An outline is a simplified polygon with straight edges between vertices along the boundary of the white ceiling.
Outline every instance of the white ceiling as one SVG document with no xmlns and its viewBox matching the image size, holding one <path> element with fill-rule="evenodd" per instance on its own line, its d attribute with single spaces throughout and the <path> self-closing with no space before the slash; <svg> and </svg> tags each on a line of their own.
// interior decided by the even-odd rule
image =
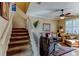
<svg viewBox="0 0 79 59">
<path fill-rule="evenodd" d="M 66 13 L 68 13 L 69 12 L 73 14 L 74 15 L 79 15 L 79 2 L 43 2 L 40 4 L 36 4 L 38 3 L 35 2 L 31 3 L 27 12 L 28 15 L 39 17 L 51 19 L 56 17 L 60 15 L 61 14 L 60 10 L 59 12 L 55 12 L 55 9 L 67 9 L 63 12 Z"/>
</svg>

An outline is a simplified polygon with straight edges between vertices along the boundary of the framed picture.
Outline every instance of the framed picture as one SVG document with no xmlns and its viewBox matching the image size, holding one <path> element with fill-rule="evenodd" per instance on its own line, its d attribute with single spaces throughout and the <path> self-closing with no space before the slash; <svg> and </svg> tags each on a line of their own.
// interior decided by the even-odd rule
<svg viewBox="0 0 79 59">
<path fill-rule="evenodd" d="M 9 3 L 7 2 L 2 2 L 2 17 L 6 19 L 9 19 Z"/>
<path fill-rule="evenodd" d="M 43 31 L 50 31 L 50 24 L 48 23 L 44 23 L 43 26 Z"/>
<path fill-rule="evenodd" d="M 16 11 L 16 4 L 14 2 L 12 5 L 12 11 Z"/>
</svg>

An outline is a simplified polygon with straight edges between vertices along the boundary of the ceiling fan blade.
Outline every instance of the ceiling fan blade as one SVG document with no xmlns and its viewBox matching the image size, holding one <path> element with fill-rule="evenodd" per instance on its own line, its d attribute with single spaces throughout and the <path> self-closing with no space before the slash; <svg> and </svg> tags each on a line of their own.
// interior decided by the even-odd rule
<svg viewBox="0 0 79 59">
<path fill-rule="evenodd" d="M 70 13 L 66 13 L 65 16 L 72 14 Z"/>
<path fill-rule="evenodd" d="M 68 15 L 64 17 L 67 19 L 68 18 L 76 18 L 76 16 L 74 15 Z"/>
</svg>

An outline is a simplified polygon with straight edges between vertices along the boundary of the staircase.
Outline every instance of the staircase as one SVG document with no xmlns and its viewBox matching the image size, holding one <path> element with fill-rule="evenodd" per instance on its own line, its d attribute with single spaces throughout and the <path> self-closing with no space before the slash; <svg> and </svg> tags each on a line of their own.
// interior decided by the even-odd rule
<svg viewBox="0 0 79 59">
<path fill-rule="evenodd" d="M 7 56 L 10 56 L 15 55 L 19 53 L 21 53 L 28 49 L 28 48 L 32 48 L 30 46 L 30 42 L 29 37 L 28 30 L 27 30 L 24 28 L 13 28 L 12 31 L 10 42 L 8 48 L 7 52 Z"/>
</svg>

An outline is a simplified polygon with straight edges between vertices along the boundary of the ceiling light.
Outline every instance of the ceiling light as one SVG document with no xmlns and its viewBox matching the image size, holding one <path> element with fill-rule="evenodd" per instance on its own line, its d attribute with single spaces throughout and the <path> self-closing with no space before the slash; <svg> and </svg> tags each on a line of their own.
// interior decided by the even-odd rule
<svg viewBox="0 0 79 59">
<path fill-rule="evenodd" d="M 63 16 L 61 16 L 60 19 L 65 19 L 65 17 Z"/>
</svg>

